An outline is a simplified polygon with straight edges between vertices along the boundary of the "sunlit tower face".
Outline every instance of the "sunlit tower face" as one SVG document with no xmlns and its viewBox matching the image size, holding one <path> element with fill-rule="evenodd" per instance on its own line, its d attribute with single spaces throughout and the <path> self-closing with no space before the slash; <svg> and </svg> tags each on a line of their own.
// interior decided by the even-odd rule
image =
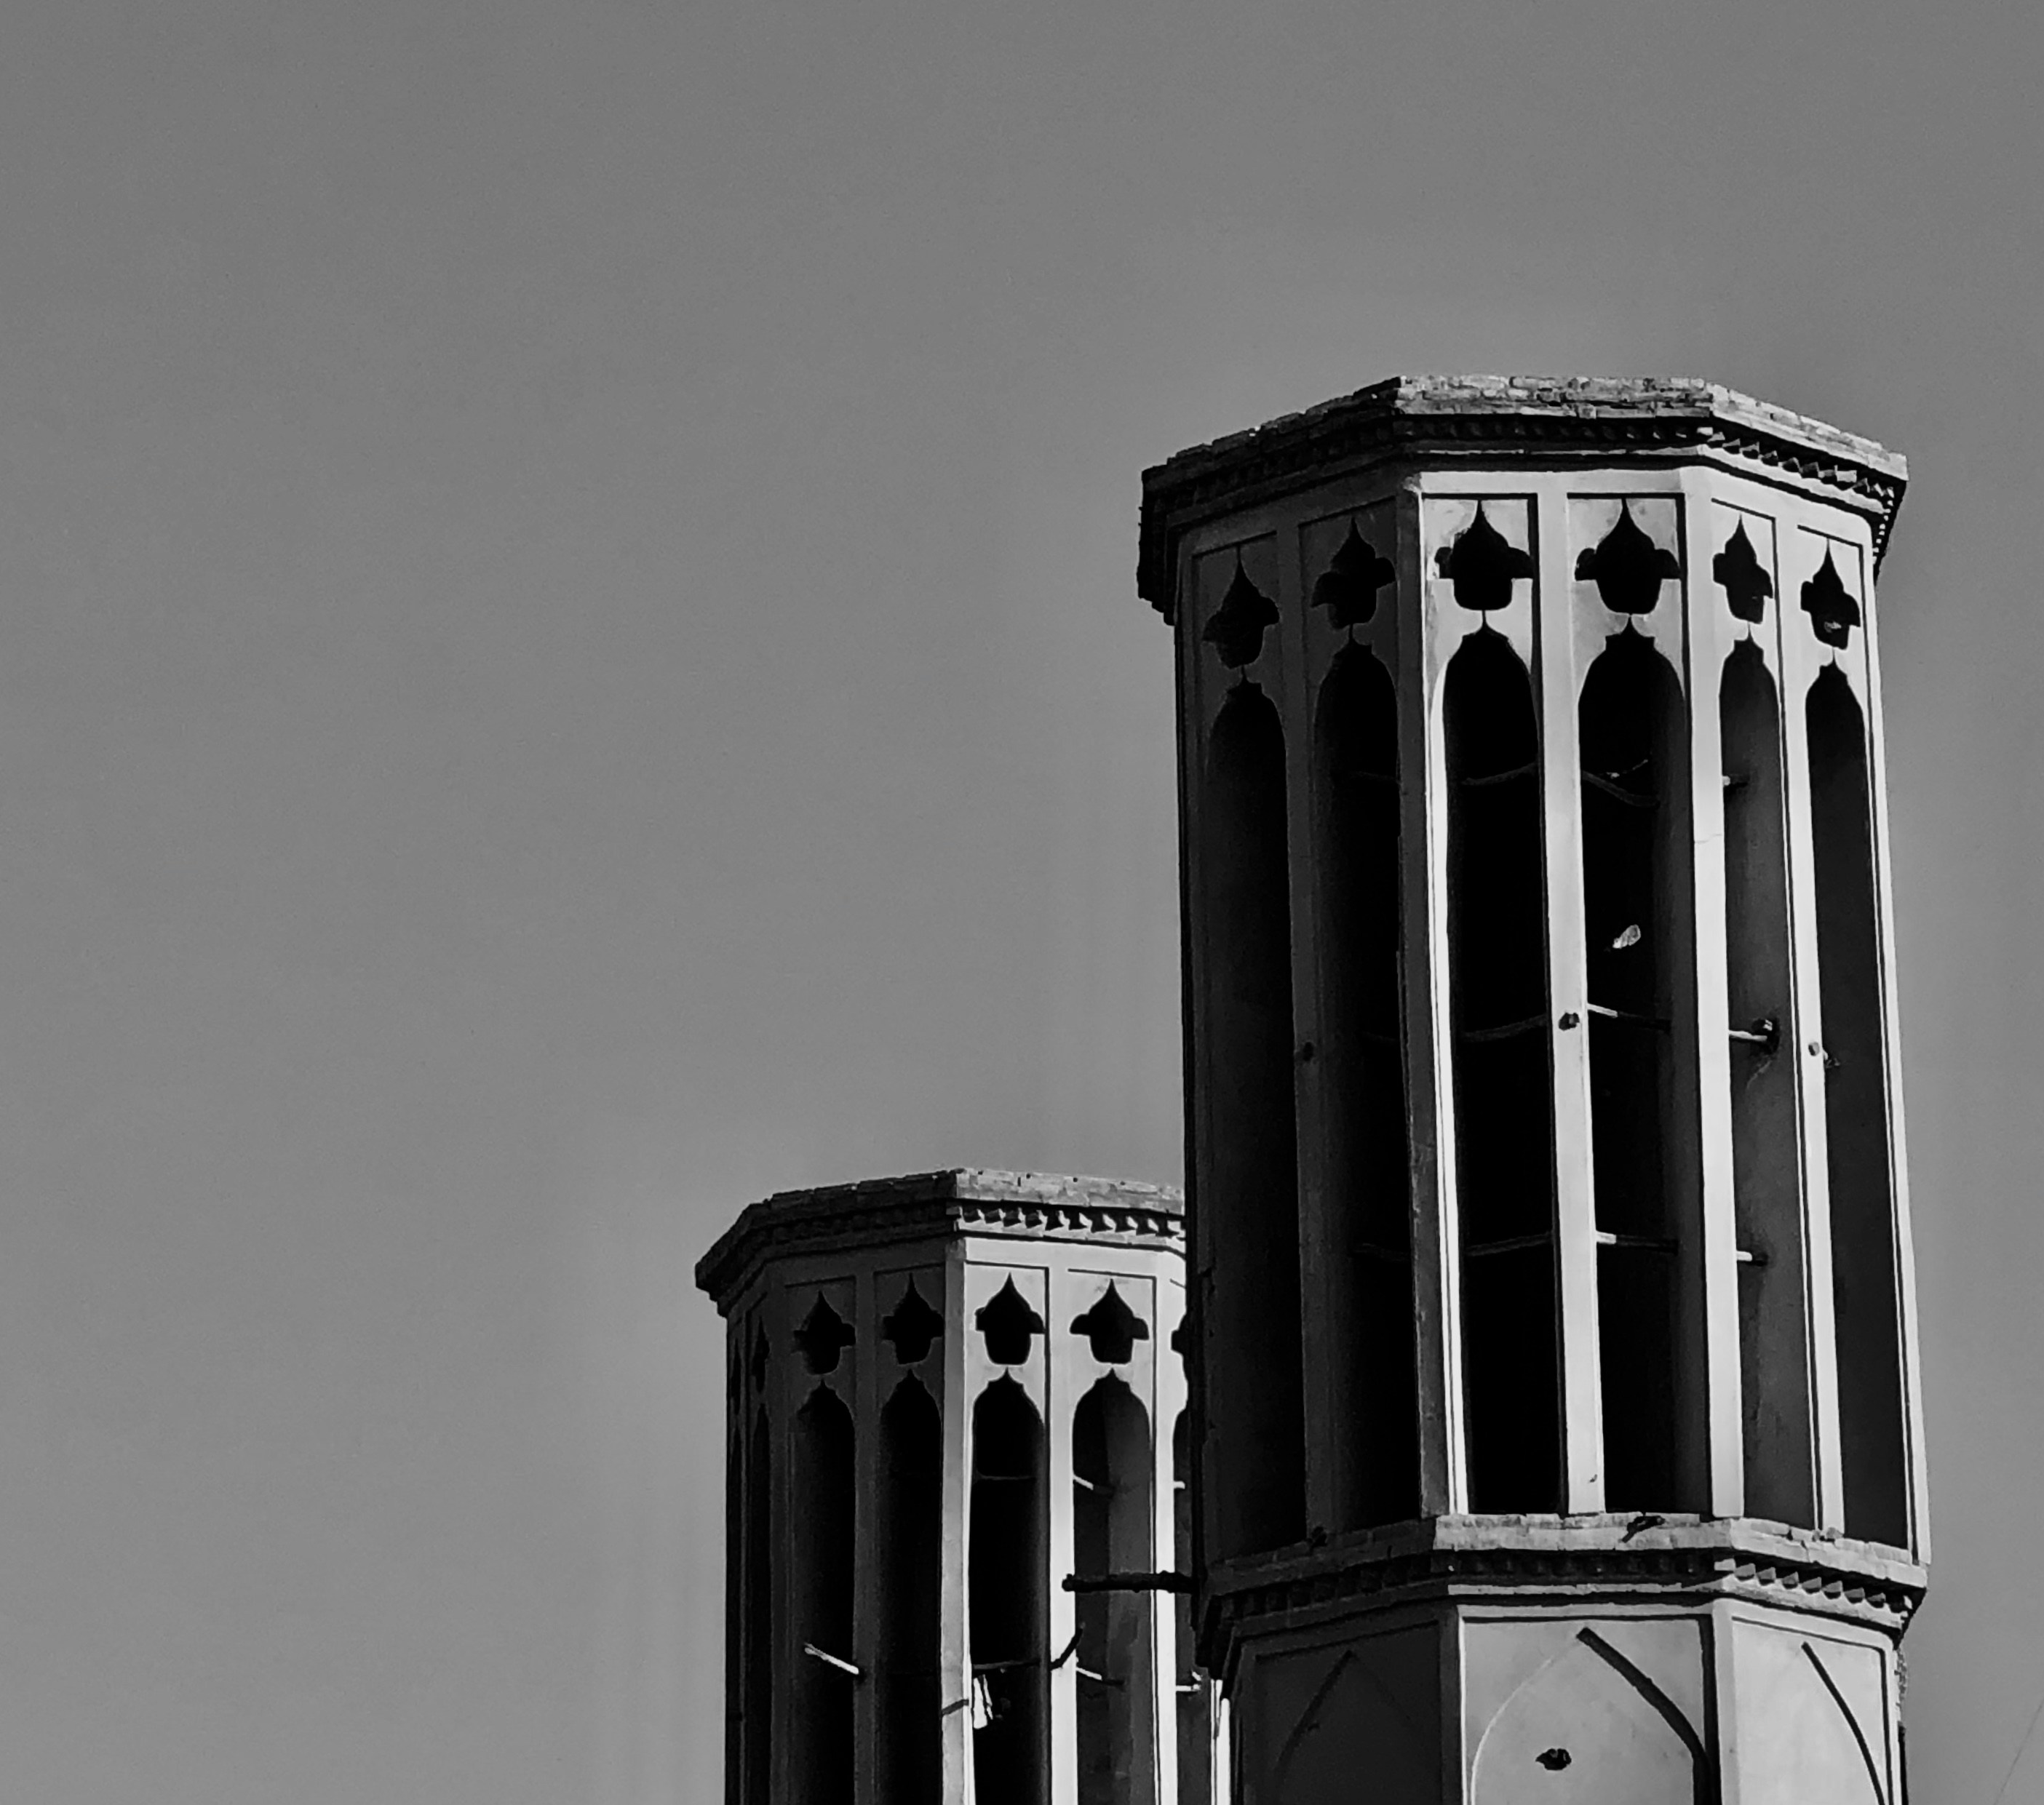
<svg viewBox="0 0 2044 1805">
<path fill-rule="evenodd" d="M 1611 1664 L 1527 1701 L 1556 1590 L 1602 1600 L 1577 1626 L 1613 1649 L 1616 1619 L 1657 1612 L 1654 1649 L 1625 1657 L 1662 1693 L 1714 1702 L 1661 1715 L 1670 1772 L 1713 1762 L 1726 1661 L 1770 1673 L 1784 1610 L 1824 1619 L 1808 1676 L 1889 1784 L 1893 1649 L 1923 1585 L 1924 1492 L 1897 1066 L 1873 582 L 1904 484 L 1901 461 L 1871 443 L 1698 382 L 1408 378 L 1178 457 L 1146 476 L 1141 586 L 1174 628 L 1181 776 L 1199 1576 L 1205 1653 L 1234 1689 L 1243 1787 L 1314 1799 L 1297 1765 L 1339 1746 L 1393 1772 L 1368 1713 L 1304 1703 L 1377 1663 L 1426 1693 L 1400 1799 L 1517 1799 L 1516 1736 L 1583 1713 Z M 1552 1797 L 1618 1800 L 1636 1780 L 1557 1727 Z M 1777 1707 L 1836 1727 L 1787 1679 Z M 1862 1794 L 1802 1779 L 1819 1804 Z"/>
</svg>

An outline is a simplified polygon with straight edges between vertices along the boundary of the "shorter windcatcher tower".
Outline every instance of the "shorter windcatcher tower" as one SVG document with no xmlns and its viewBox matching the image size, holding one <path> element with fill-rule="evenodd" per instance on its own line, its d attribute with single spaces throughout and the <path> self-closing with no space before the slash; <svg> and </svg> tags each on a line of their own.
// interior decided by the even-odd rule
<svg viewBox="0 0 2044 1805">
<path fill-rule="evenodd" d="M 1213 1737 L 1208 1684 L 1194 1669 L 1185 1568 L 1190 1537 L 1184 1461 L 1183 1212 L 1175 1190 L 1099 1180 L 960 1169 L 783 1194 L 748 1207 L 698 1264 L 696 1277 L 728 1321 L 726 1765 L 728 1805 L 1208 1805 Z"/>
<path fill-rule="evenodd" d="M 1145 474 L 1139 588 L 1174 628 L 1180 767 L 1199 1644 L 1231 1697 L 1238 1804 L 1892 1805 L 1900 1795 L 1899 1642 L 1925 1585 L 1925 1485 L 1895 1017 L 1874 580 L 1904 485 L 1902 460 L 1871 442 L 1700 382 L 1403 378 L 1174 458 Z"/>
</svg>

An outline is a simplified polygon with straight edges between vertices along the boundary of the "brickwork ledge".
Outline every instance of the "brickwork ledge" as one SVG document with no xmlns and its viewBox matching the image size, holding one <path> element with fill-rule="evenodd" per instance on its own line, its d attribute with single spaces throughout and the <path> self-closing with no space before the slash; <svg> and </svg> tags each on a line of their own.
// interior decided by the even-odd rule
<svg viewBox="0 0 2044 1805">
<path fill-rule="evenodd" d="M 743 1288 L 759 1261 L 768 1257 L 966 1233 L 1044 1238 L 1125 1239 L 1142 1244 L 1183 1244 L 1183 1195 L 1176 1187 L 1100 1177 L 959 1167 L 780 1192 L 747 1207 L 697 1264 L 696 1283 L 724 1306 Z"/>
</svg>

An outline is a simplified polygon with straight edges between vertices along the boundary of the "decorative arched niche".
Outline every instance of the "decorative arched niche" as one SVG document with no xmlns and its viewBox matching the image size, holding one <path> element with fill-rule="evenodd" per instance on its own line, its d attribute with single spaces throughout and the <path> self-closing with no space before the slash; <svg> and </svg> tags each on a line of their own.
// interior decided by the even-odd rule
<svg viewBox="0 0 2044 1805">
<path fill-rule="evenodd" d="M 941 1424 L 936 1401 L 912 1374 L 901 1380 L 880 1412 L 878 1473 L 880 1660 L 877 1751 L 881 1797 L 900 1805 L 939 1805 L 942 1795 L 940 1626 L 943 1535 Z"/>
<path fill-rule="evenodd" d="M 1543 825 L 1537 720 L 1528 671 L 1503 636 L 1486 624 L 1467 636 L 1447 666 L 1442 701 L 1447 784 L 1448 930 L 1456 1180 L 1460 1222 L 1464 1387 L 1470 1507 L 1478 1511 L 1550 1511 L 1559 1507 L 1560 1394 Z"/>
<path fill-rule="evenodd" d="M 1343 1258 L 1342 1282 L 1331 1287 L 1324 1352 L 1337 1377 L 1335 1528 L 1361 1529 L 1418 1514 L 1418 1428 L 1402 1004 L 1399 755 L 1397 698 L 1389 671 L 1370 650 L 1350 644 L 1337 653 L 1321 686 L 1314 718 L 1314 789 L 1321 1042 L 1316 1050 L 1323 1093 L 1329 1243 Z"/>
<path fill-rule="evenodd" d="M 1831 665 L 1812 683 L 1806 704 L 1820 989 L 1832 1262 L 1846 1533 L 1900 1547 L 1910 1545 L 1895 1215 L 1869 770 L 1864 714 L 1844 673 Z"/>
<path fill-rule="evenodd" d="M 1049 1747 L 1046 1469 L 1042 1419 L 1023 1387 L 1005 1375 L 983 1391 L 973 1408 L 968 1576 L 974 1715 L 974 1795 L 980 1805 L 1047 1805 Z"/>
<path fill-rule="evenodd" d="M 1153 1595 L 1143 1590 L 1080 1592 L 1074 1600 L 1078 1805 L 1156 1805 L 1157 1776 Z M 1148 1412 L 1120 1377 L 1111 1374 L 1096 1383 L 1078 1403 L 1072 1429 L 1074 1570 L 1084 1576 L 1148 1573 L 1155 1569 L 1153 1449 Z"/>
<path fill-rule="evenodd" d="M 1784 766 L 1777 689 L 1758 643 L 1739 643 L 1724 662 L 1719 691 L 1723 823 L 1727 1017 L 1732 1036 L 1728 1062 L 1739 1288 L 1742 1444 L 1746 1513 L 1806 1527 L 1815 1527 L 1815 1464 L 1794 1025 L 1792 1022 Z M 1718 555 L 1726 577 L 1744 582 L 1747 607 L 1765 606 L 1750 547 Z"/>
<path fill-rule="evenodd" d="M 790 1697 L 790 1765 L 793 1799 L 801 1805 L 850 1805 L 854 1793 L 855 1679 L 836 1662 L 851 1662 L 852 1653 L 856 1521 L 855 1433 L 849 1410 L 832 1390 L 820 1384 L 795 1415 L 792 1480 L 793 1684 Z"/>
<path fill-rule="evenodd" d="M 744 1805 L 768 1805 L 770 1799 L 774 1687 L 771 1485 L 771 1452 L 766 1412 L 763 1406 L 755 1410 L 747 1442 L 743 1553 L 744 1672 L 741 1723 L 741 1776 Z"/>
<path fill-rule="evenodd" d="M 1585 1629 L 1519 1687 L 1483 1730 L 1472 1766 L 1471 1805 L 1520 1805 L 1532 1799 L 1625 1802 L 1623 1805 L 1692 1805 L 1716 1795 L 1709 1757 L 1697 1727 L 1650 1676 L 1595 1630 Z"/>
<path fill-rule="evenodd" d="M 1589 670 L 1579 701 L 1584 911 L 1606 1507 L 1702 1509 L 1703 1369 L 1700 1132 L 1696 1090 L 1693 851 L 1687 710 L 1679 681 L 1653 643 L 1630 625 L 1612 636 Z"/>
<path fill-rule="evenodd" d="M 1206 751 L 1201 820 L 1206 985 L 1202 1030 L 1209 1107 L 1203 1259 L 1205 1423 L 1217 1484 L 1212 1502 L 1219 1555 L 1224 1557 L 1288 1545 L 1304 1537 L 1302 1369 L 1285 737 L 1275 707 L 1254 682 L 1237 683 L 1216 718 Z"/>
</svg>

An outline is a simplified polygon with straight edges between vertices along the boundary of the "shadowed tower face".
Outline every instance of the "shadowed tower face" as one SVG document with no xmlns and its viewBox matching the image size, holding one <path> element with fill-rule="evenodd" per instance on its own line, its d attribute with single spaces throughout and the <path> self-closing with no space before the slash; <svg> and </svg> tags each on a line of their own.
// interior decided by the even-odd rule
<svg viewBox="0 0 2044 1805">
<path fill-rule="evenodd" d="M 1193 1384 L 1189 1448 L 1200 1647 L 1231 1697 L 1238 1799 L 1345 1800 L 1362 1773 L 1385 1802 L 1891 1801 L 1899 1795 L 1896 1647 L 1924 1584 L 1925 1511 L 1886 870 L 1874 578 L 1904 486 L 1901 461 L 1871 443 L 1700 382 L 1404 378 L 1176 459 L 1146 474 L 1140 586 L 1174 628 L 1181 793 Z"/>
<path fill-rule="evenodd" d="M 697 1270 L 728 1323 L 726 1805 L 1209 1805 L 1216 1740 L 1207 1683 L 1194 1667 L 1189 1601 L 1177 1579 L 1189 1563 L 1191 1522 L 1181 1478 L 1185 1429 L 1183 1212 L 1178 1194 L 1151 1186 L 965 1169 L 780 1196 L 747 1208 Z"/>
</svg>

